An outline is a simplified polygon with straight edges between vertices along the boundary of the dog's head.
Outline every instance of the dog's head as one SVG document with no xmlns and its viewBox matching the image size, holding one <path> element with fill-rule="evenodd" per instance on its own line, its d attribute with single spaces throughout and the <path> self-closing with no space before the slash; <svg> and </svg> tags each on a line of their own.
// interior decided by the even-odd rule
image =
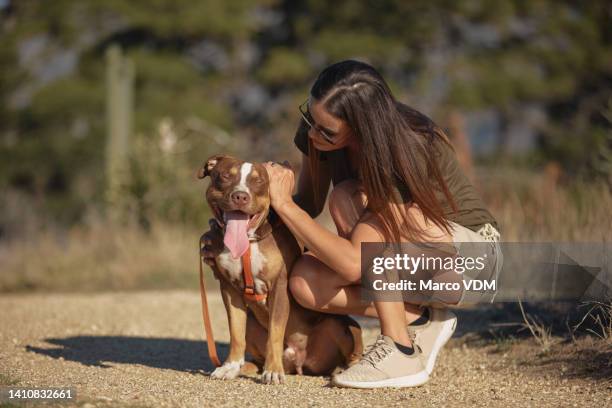
<svg viewBox="0 0 612 408">
<path fill-rule="evenodd" d="M 208 176 L 212 179 L 206 191 L 206 199 L 215 216 L 216 221 L 225 232 L 225 237 L 224 241 L 235 257 L 248 245 L 248 240 L 267 220 L 270 205 L 269 186 L 269 179 L 268 174 L 263 164 L 246 162 L 230 156 L 220 155 L 214 155 L 205 162 L 198 172 L 198 178 L 202 179 Z"/>
</svg>

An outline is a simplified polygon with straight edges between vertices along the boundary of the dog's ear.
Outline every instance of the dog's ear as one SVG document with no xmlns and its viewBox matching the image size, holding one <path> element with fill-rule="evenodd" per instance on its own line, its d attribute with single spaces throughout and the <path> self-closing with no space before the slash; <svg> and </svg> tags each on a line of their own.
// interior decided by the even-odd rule
<svg viewBox="0 0 612 408">
<path fill-rule="evenodd" d="M 213 155 L 208 159 L 198 171 L 196 176 L 200 179 L 202 179 L 210 175 L 211 172 L 216 165 L 225 157 L 227 156 L 224 155 Z"/>
</svg>

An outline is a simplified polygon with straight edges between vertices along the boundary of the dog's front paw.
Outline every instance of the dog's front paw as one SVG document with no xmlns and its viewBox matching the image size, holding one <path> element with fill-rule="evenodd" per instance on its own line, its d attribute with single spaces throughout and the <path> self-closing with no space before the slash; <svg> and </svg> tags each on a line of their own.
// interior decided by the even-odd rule
<svg viewBox="0 0 612 408">
<path fill-rule="evenodd" d="M 265 384 L 284 384 L 285 382 L 285 376 L 284 372 L 272 371 L 264 370 L 264 371 L 261 378 L 261 382 Z"/>
<path fill-rule="evenodd" d="M 212 372 L 211 377 L 216 379 L 220 379 L 227 380 L 236 378 L 239 375 L 241 367 L 245 361 L 241 360 L 239 361 L 225 362 L 222 366 L 218 367 Z"/>
</svg>

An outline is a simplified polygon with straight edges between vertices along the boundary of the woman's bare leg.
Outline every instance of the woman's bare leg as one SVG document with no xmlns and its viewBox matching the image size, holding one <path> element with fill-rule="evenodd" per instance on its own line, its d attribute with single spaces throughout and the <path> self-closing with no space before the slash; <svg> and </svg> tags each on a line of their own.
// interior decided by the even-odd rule
<svg viewBox="0 0 612 408">
<path fill-rule="evenodd" d="M 299 259 L 292 271 L 289 284 L 291 292 L 297 301 L 306 308 L 329 313 L 350 314 L 372 317 L 379 317 L 378 312 L 373 303 L 363 303 L 360 294 L 359 275 L 352 282 L 344 279 L 313 255 L 307 253 Z M 365 196 L 359 191 L 357 181 L 345 181 L 334 188 L 329 199 L 329 208 L 339 235 L 345 238 L 349 238 L 355 226 L 364 213 L 366 207 Z M 406 324 L 415 320 L 421 315 L 421 309 L 416 305 L 398 302 L 404 308 L 404 333 Z"/>
<path fill-rule="evenodd" d="M 396 342 L 406 346 L 412 346 L 412 341 L 409 336 L 406 327 L 407 323 L 404 311 L 405 309 L 405 303 L 397 301 L 395 302 L 373 301 L 379 318 L 380 324 L 382 334 L 391 337 Z"/>
</svg>

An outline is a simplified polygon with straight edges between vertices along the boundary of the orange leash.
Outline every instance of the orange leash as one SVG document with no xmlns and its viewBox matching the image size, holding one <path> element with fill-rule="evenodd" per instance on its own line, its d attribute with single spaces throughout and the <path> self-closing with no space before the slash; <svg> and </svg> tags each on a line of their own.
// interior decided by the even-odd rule
<svg viewBox="0 0 612 408">
<path fill-rule="evenodd" d="M 209 357 L 213 364 L 217 367 L 222 366 L 218 356 L 214 339 L 212 329 L 205 288 L 201 254 L 199 254 L 199 278 L 203 321 L 204 321 L 204 325 Z M 200 245 L 200 253 L 201 251 L 201 243 Z"/>
<path fill-rule="evenodd" d="M 255 290 L 254 278 L 253 277 L 251 263 L 251 251 L 250 244 L 247 250 L 242 256 L 241 259 L 243 270 L 243 275 L 245 282 L 245 287 L 243 295 L 245 299 L 258 302 L 265 301 L 267 294 L 257 294 Z"/>
</svg>

